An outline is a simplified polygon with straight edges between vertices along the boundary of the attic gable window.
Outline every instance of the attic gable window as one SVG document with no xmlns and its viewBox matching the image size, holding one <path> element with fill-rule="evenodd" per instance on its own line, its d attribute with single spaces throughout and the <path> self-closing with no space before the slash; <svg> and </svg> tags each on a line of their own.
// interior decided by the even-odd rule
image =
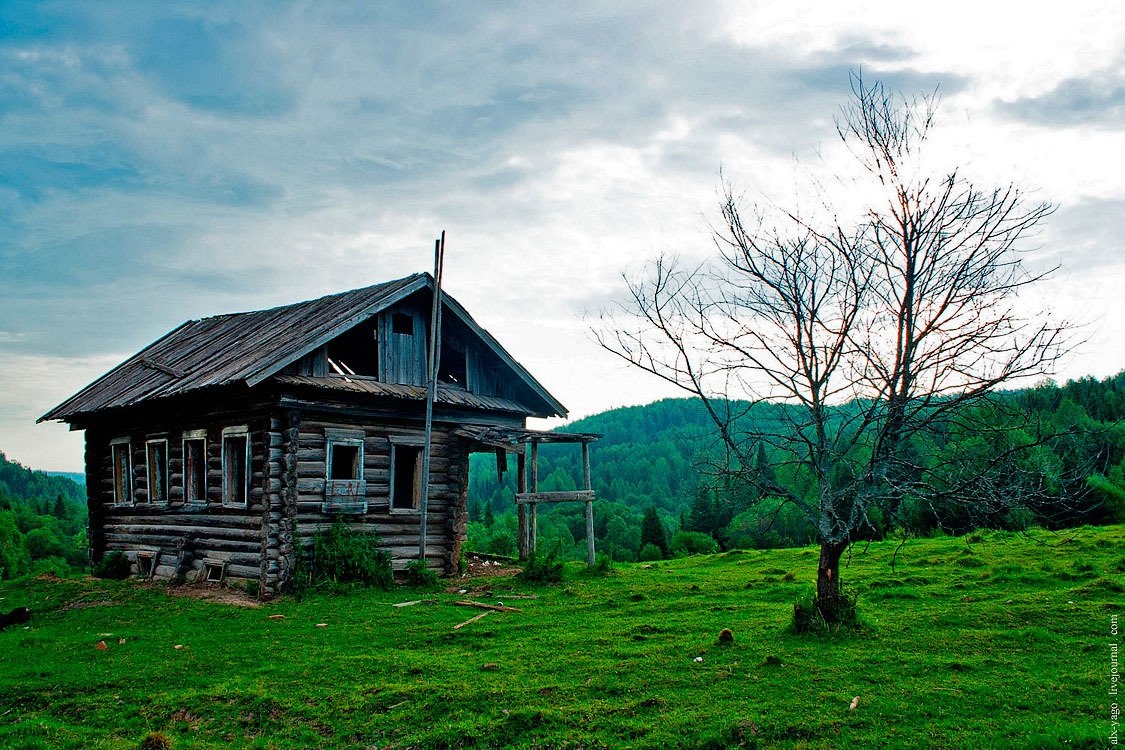
<svg viewBox="0 0 1125 750">
<path fill-rule="evenodd" d="M 443 338 L 441 342 L 441 351 L 438 376 L 439 382 L 459 386 L 463 388 L 467 388 L 467 372 L 465 347 L 459 342 Z"/>
<path fill-rule="evenodd" d="M 146 467 L 148 502 L 152 504 L 167 504 L 169 495 L 168 454 L 168 440 L 163 438 L 146 441 Z"/>
<path fill-rule="evenodd" d="M 326 483 L 324 512 L 363 513 L 367 511 L 366 484 L 364 477 L 364 434 L 363 430 L 326 429 Z"/>
<path fill-rule="evenodd" d="M 224 428 L 222 432 L 222 505 L 237 507 L 246 507 L 248 503 L 250 479 L 250 444 L 248 430 L 246 426 Z"/>
<path fill-rule="evenodd" d="M 414 336 L 414 320 L 412 315 L 405 313 L 393 313 L 391 317 L 392 333 L 397 334 Z"/>
<path fill-rule="evenodd" d="M 207 473 L 206 430 L 186 431 L 183 436 L 183 468 L 184 504 L 206 504 L 206 479 Z"/>
<path fill-rule="evenodd" d="M 114 505 L 133 505 L 132 479 L 131 442 L 129 438 L 118 438 L 111 441 L 111 457 L 113 480 Z"/>
</svg>

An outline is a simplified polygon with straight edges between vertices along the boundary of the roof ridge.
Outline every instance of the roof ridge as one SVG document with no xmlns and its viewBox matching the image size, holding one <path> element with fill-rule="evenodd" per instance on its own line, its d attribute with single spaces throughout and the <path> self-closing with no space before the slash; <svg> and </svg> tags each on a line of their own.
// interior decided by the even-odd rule
<svg viewBox="0 0 1125 750">
<path fill-rule="evenodd" d="M 328 299 L 403 282 L 419 277 L 430 277 L 429 272 L 417 272 L 406 276 L 360 287 L 327 294 L 314 298 L 292 303 L 252 310 L 223 313 L 188 320 L 184 323 L 194 323 L 276 311 L 322 302 Z"/>
</svg>

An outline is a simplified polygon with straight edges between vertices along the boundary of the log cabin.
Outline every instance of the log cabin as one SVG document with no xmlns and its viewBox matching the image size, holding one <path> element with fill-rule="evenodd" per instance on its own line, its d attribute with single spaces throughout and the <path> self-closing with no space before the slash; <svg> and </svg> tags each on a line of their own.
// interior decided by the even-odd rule
<svg viewBox="0 0 1125 750">
<path fill-rule="evenodd" d="M 378 532 L 397 569 L 419 556 L 424 412 L 428 388 L 427 353 L 434 280 L 428 273 L 272 309 L 215 316 L 183 323 L 41 417 L 84 431 L 91 564 L 115 549 L 127 555 L 137 576 L 193 580 L 258 582 L 261 592 L 272 595 L 285 586 L 297 560 L 318 532 L 338 518 Z M 441 357 L 434 405 L 425 556 L 429 567 L 448 574 L 456 570 L 466 533 L 469 453 L 475 451 L 519 451 L 518 442 L 528 440 L 526 417 L 566 416 L 566 409 L 452 298 L 442 293 Z"/>
</svg>

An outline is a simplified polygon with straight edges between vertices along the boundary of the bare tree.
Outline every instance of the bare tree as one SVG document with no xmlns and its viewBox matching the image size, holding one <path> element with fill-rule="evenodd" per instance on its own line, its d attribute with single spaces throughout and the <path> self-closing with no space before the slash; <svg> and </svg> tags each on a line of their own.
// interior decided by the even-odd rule
<svg viewBox="0 0 1125 750">
<path fill-rule="evenodd" d="M 768 205 L 757 204 L 748 212 L 729 183 L 724 182 L 721 225 L 714 233 L 719 256 L 707 265 L 686 269 L 674 260 L 658 258 L 640 279 L 628 280 L 631 298 L 620 316 L 605 316 L 596 337 L 604 348 L 701 399 L 716 426 L 725 451 L 719 470 L 758 497 L 778 497 L 798 507 L 815 528 L 821 545 L 817 584 L 818 606 L 826 619 L 834 619 L 841 603 L 839 561 L 847 546 L 873 529 L 872 513 L 895 520 L 907 495 L 928 502 L 956 499 L 989 514 L 1035 497 L 1037 485 L 1017 456 L 1044 438 L 1031 431 L 988 455 L 917 455 L 922 436 L 953 430 L 981 435 L 1009 428 L 1007 400 L 989 397 L 1001 386 L 1048 372 L 1065 347 L 1066 326 L 1041 313 L 1026 317 L 1019 312 L 1021 291 L 1045 277 L 1024 271 L 1020 246 L 1052 210 L 1048 204 L 1028 201 L 1016 186 L 983 190 L 956 170 L 934 177 L 916 166 L 934 121 L 934 97 L 907 99 L 853 75 L 850 101 L 837 120 L 838 135 L 867 175 L 876 199 L 849 223 L 828 210 L 818 220 L 789 210 L 767 223 Z M 767 412 L 732 408 L 735 398 L 782 403 Z M 768 472 L 760 460 L 762 444 L 770 446 Z"/>
</svg>

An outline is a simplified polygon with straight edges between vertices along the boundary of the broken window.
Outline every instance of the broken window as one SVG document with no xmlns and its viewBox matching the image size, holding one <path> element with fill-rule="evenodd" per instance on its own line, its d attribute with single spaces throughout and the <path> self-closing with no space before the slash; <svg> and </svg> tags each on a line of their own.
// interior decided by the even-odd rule
<svg viewBox="0 0 1125 750">
<path fill-rule="evenodd" d="M 392 510 L 417 510 L 420 506 L 421 475 L 423 447 L 416 445 L 391 443 L 391 502 L 390 506 Z"/>
<path fill-rule="evenodd" d="M 329 455 L 329 479 L 336 480 L 357 480 L 361 478 L 359 459 L 362 447 L 355 445 L 345 445 L 337 443 L 331 445 Z"/>
<path fill-rule="evenodd" d="M 185 504 L 206 504 L 206 476 L 207 472 L 206 451 L 206 430 L 184 432 L 183 447 L 183 466 L 184 500 Z"/>
<path fill-rule="evenodd" d="M 203 568 L 201 572 L 201 577 L 205 582 L 212 583 L 221 583 L 224 577 L 226 565 L 225 561 L 205 560 L 203 564 Z"/>
<path fill-rule="evenodd" d="M 222 500 L 224 505 L 244 507 L 248 505 L 249 489 L 249 481 L 250 447 L 247 427 L 232 427 L 223 429 L 222 456 L 223 475 Z"/>
<path fill-rule="evenodd" d="M 392 319 L 392 333 L 397 334 L 414 336 L 414 319 L 412 315 L 405 313 L 393 313 L 391 317 Z"/>
<path fill-rule="evenodd" d="M 326 429 L 327 478 L 324 511 L 329 512 L 362 513 L 367 510 L 366 493 L 366 485 L 363 472 L 364 434 L 362 430 L 333 429 Z"/>
<path fill-rule="evenodd" d="M 158 552 L 138 552 L 137 557 L 138 575 L 144 579 L 151 579 L 155 572 Z"/>
<path fill-rule="evenodd" d="M 373 318 L 356 326 L 329 342 L 326 347 L 326 351 L 330 370 L 332 363 L 338 364 L 339 374 L 379 377 L 379 358 L 376 323 Z"/>
<path fill-rule="evenodd" d="M 166 439 L 148 440 L 146 446 L 146 461 L 148 502 L 154 504 L 166 504 L 168 500 L 169 489 L 168 466 L 168 444 Z"/>
<path fill-rule="evenodd" d="M 120 438 L 113 441 L 111 445 L 111 455 L 113 476 L 114 498 L 114 503 L 118 505 L 132 505 L 131 447 L 129 438 Z"/>
<path fill-rule="evenodd" d="M 455 385 L 465 388 L 467 387 L 466 370 L 466 354 L 463 345 L 458 341 L 442 338 L 438 377 L 439 382 Z"/>
</svg>

